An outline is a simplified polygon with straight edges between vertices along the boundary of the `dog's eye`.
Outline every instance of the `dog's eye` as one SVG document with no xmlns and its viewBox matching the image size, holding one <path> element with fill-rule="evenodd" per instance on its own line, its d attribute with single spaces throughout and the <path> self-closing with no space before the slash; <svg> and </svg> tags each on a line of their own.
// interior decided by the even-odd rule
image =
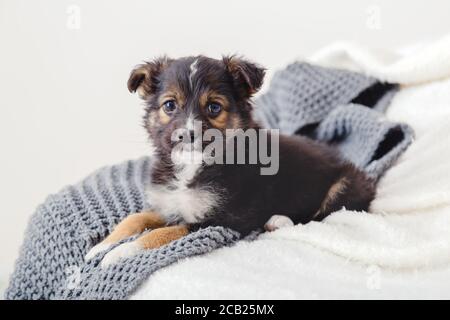
<svg viewBox="0 0 450 320">
<path fill-rule="evenodd" d="M 222 106 L 220 104 L 214 103 L 210 103 L 207 107 L 208 114 L 212 116 L 217 116 L 222 110 Z"/>
<path fill-rule="evenodd" d="M 170 114 L 174 112 L 176 108 L 176 104 L 174 100 L 168 100 L 170 101 L 166 101 L 163 105 L 164 111 L 168 114 Z"/>
</svg>

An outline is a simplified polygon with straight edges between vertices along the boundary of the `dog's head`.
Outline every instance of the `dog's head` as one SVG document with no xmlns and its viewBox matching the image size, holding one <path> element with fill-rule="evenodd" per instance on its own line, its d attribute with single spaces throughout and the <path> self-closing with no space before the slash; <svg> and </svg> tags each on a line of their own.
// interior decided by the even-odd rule
<svg viewBox="0 0 450 320">
<path fill-rule="evenodd" d="M 155 147 L 161 151 L 170 151 L 174 144 L 172 133 L 178 129 L 186 130 L 188 135 L 193 136 L 194 124 L 201 123 L 202 132 L 212 128 L 224 131 L 228 129 L 246 129 L 254 125 L 251 116 L 251 104 L 250 99 L 254 93 L 258 91 L 262 84 L 265 70 L 255 64 L 235 56 L 223 57 L 222 61 L 202 56 L 175 59 L 162 57 L 138 66 L 133 70 L 128 81 L 128 89 L 132 92 L 138 92 L 141 98 L 145 100 L 146 108 L 144 124 Z"/>
</svg>

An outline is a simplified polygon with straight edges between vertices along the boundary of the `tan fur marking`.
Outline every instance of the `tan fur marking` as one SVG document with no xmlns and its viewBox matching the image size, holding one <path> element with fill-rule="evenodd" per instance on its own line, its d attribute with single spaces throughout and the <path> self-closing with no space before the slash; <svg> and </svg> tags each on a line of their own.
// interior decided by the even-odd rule
<svg viewBox="0 0 450 320">
<path fill-rule="evenodd" d="M 219 104 L 226 110 L 228 109 L 229 105 L 228 99 L 224 96 L 213 91 L 209 91 L 202 93 L 199 99 L 200 106 L 203 108 L 206 108 L 208 103 L 211 102 L 215 102 Z"/>
<path fill-rule="evenodd" d="M 158 102 L 161 107 L 166 101 L 171 100 L 175 100 L 176 104 L 180 107 L 184 107 L 185 102 L 185 98 L 183 94 L 179 89 L 175 87 L 171 87 L 159 97 Z"/>
<path fill-rule="evenodd" d="M 224 96 L 213 92 L 209 95 L 209 99 L 211 102 L 215 102 L 221 104 L 225 111 L 229 109 L 229 104 L 228 99 Z"/>
<path fill-rule="evenodd" d="M 177 106 L 178 107 L 183 108 L 185 103 L 185 99 L 183 94 L 182 93 L 179 89 L 175 87 L 171 87 L 159 97 L 158 102 L 160 107 L 159 112 L 159 119 L 162 124 L 167 124 L 170 120 L 170 116 L 164 111 L 163 106 L 164 103 L 170 100 L 174 100 Z"/>
<path fill-rule="evenodd" d="M 164 111 L 163 107 L 160 107 L 158 114 L 159 114 L 159 121 L 163 124 L 167 124 L 170 120 L 170 116 Z"/>
<path fill-rule="evenodd" d="M 209 100 L 209 92 L 204 92 L 206 93 L 202 93 L 199 99 L 199 103 L 202 108 L 206 108 L 206 106 Z"/>
<path fill-rule="evenodd" d="M 218 129 L 225 129 L 227 124 L 228 118 L 228 112 L 224 110 L 222 110 L 222 111 L 218 116 L 214 118 L 210 118 L 209 120 L 214 127 Z"/>
<path fill-rule="evenodd" d="M 229 104 L 228 99 L 224 96 L 213 91 L 209 91 L 204 93 L 200 96 L 199 101 L 201 108 L 205 109 L 206 114 L 206 109 L 209 103 L 214 102 L 220 104 L 223 108 L 221 112 L 217 117 L 213 118 L 209 118 L 209 120 L 213 126 L 219 129 L 225 129 L 228 121 L 228 112 Z"/>
<path fill-rule="evenodd" d="M 313 218 L 315 218 L 321 214 L 322 213 L 326 211 L 330 203 L 336 199 L 338 195 L 345 191 L 348 182 L 347 178 L 343 177 L 333 184 L 329 190 L 325 198 L 322 203 L 320 208 L 314 216 Z"/>
<path fill-rule="evenodd" d="M 172 226 L 156 229 L 140 237 L 135 241 L 144 249 L 150 249 L 157 248 L 169 243 L 182 237 L 188 234 L 188 230 L 186 226 L 182 225 L 178 225 L 176 226 Z"/>
<path fill-rule="evenodd" d="M 148 228 L 159 228 L 163 227 L 166 223 L 164 219 L 158 214 L 152 211 L 147 212 L 143 212 L 130 215 L 118 224 L 107 238 L 102 243 L 112 244 L 122 240 L 131 236 L 142 232 Z"/>
</svg>

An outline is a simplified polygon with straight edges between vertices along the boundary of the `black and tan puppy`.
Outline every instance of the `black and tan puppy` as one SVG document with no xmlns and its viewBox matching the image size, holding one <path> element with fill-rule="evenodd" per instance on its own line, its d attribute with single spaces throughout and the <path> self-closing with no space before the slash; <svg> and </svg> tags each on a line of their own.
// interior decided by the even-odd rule
<svg viewBox="0 0 450 320">
<path fill-rule="evenodd" d="M 191 230 L 208 226 L 223 226 L 238 231 L 243 235 L 262 228 L 272 230 L 289 223 L 306 223 L 313 220 L 321 220 L 331 213 L 344 207 L 350 210 L 366 210 L 374 196 L 374 183 L 352 165 L 342 160 L 332 148 L 303 137 L 277 135 L 271 132 L 265 140 L 258 136 L 256 142 L 266 141 L 271 148 L 272 156 L 277 156 L 278 166 L 274 174 L 261 174 L 262 162 L 238 164 L 206 163 L 202 161 L 185 161 L 183 150 L 187 140 L 190 151 L 202 153 L 209 144 L 203 140 L 194 146 L 197 140 L 196 125 L 201 136 L 211 129 L 224 135 L 232 129 L 259 130 L 258 124 L 253 121 L 251 97 L 261 86 L 265 71 L 255 64 L 232 56 L 217 60 L 201 56 L 176 59 L 161 58 L 139 66 L 132 72 L 128 82 L 129 91 L 137 92 L 146 103 L 145 126 L 154 149 L 154 160 L 151 171 L 151 183 L 147 192 L 152 211 L 132 214 L 119 224 L 107 238 L 88 253 L 88 259 L 116 242 L 150 228 L 154 230 L 131 242 L 119 246 L 107 254 L 102 261 L 103 266 L 113 263 L 120 258 L 131 256 L 142 250 L 160 247 L 187 234 Z M 211 153 L 219 159 L 225 159 L 230 149 L 224 148 L 225 152 L 221 155 Z M 235 138 L 224 137 L 223 145 L 227 147 Z M 245 156 L 249 156 L 250 147 L 247 142 L 244 148 Z M 240 152 L 235 144 L 232 152 Z M 179 133 L 181 128 L 186 134 Z"/>
</svg>

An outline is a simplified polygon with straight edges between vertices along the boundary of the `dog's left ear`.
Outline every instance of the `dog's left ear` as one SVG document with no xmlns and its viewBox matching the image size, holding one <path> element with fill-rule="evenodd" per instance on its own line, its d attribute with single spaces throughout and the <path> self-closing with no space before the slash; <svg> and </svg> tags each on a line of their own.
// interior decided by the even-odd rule
<svg viewBox="0 0 450 320">
<path fill-rule="evenodd" d="M 159 82 L 159 77 L 161 73 L 168 65 L 171 60 L 165 56 L 152 61 L 139 65 L 131 72 L 127 85 L 130 92 L 137 92 L 142 99 L 146 99 L 153 94 L 154 94 L 157 89 Z"/>
<path fill-rule="evenodd" d="M 260 66 L 256 64 L 241 58 L 234 56 L 224 56 L 223 61 L 227 70 L 232 76 L 236 86 L 235 86 L 240 92 L 240 93 L 243 98 L 249 98 L 255 93 L 259 90 L 262 85 L 265 73 L 265 69 Z"/>
</svg>

